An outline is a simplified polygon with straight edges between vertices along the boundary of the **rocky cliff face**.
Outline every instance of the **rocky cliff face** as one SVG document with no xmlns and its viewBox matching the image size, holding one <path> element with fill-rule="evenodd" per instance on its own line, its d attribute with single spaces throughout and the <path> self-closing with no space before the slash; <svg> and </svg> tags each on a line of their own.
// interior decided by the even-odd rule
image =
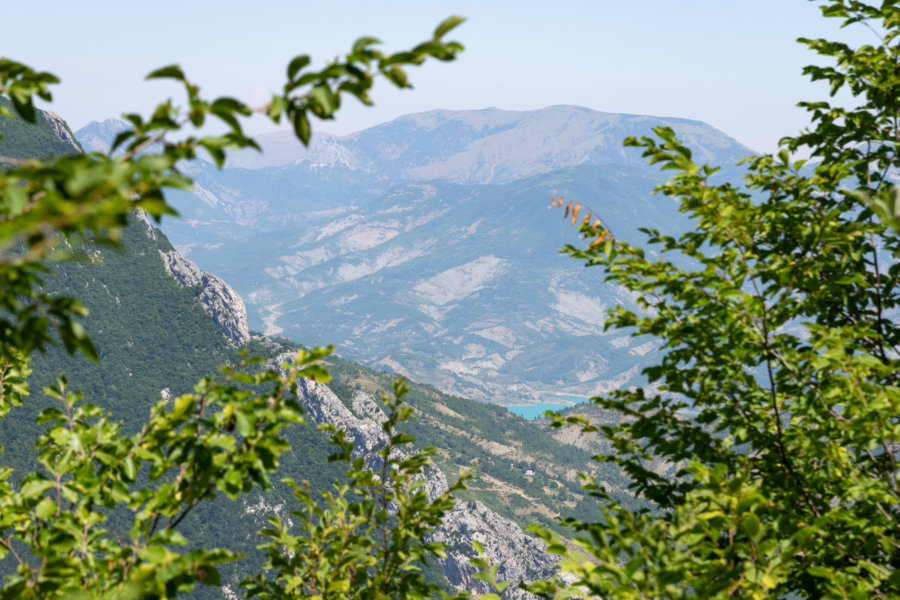
<svg viewBox="0 0 900 600">
<path fill-rule="evenodd" d="M 64 119 L 57 114 L 51 111 L 41 111 L 39 114 L 41 119 L 45 121 L 47 125 L 55 136 L 65 143 L 70 145 L 75 150 L 81 151 L 81 147 L 77 141 L 75 136 Z"/>
<path fill-rule="evenodd" d="M 298 392 L 304 397 L 304 408 L 316 423 L 331 423 L 348 433 L 347 439 L 354 443 L 354 457 L 363 456 L 369 469 L 377 470 L 382 467 L 381 457 L 374 453 L 388 440 L 380 424 L 386 419 L 386 415 L 368 394 L 362 393 L 355 395 L 351 404 L 352 410 L 344 405 L 338 397 L 324 384 L 306 379 L 299 379 L 298 384 Z M 425 490 L 430 500 L 449 490 L 449 485 L 445 475 L 438 467 L 431 467 L 426 475 Z"/>
<path fill-rule="evenodd" d="M 452 585 L 480 594 L 494 591 L 483 582 L 471 578 L 474 571 L 468 561 L 473 556 L 472 541 L 477 541 L 483 545 L 488 564 L 499 565 L 497 581 L 530 582 L 552 575 L 556 571 L 554 557 L 545 551 L 541 542 L 533 537 L 526 535 L 518 525 L 500 516 L 480 502 L 459 503 L 445 518 L 443 525 L 436 533 L 435 539 L 448 545 L 447 558 L 441 562 L 447 577 Z M 530 594 L 511 585 L 502 597 L 520 599 L 535 598 Z"/>
<path fill-rule="evenodd" d="M 555 571 L 555 558 L 544 550 L 540 541 L 525 534 L 517 524 L 501 516 L 480 502 L 460 502 L 446 517 L 443 524 L 433 538 L 449 546 L 447 556 L 440 563 L 450 583 L 459 588 L 478 593 L 492 592 L 483 582 L 471 578 L 475 570 L 468 562 L 474 555 L 473 541 L 481 542 L 490 563 L 499 565 L 498 580 L 530 581 L 551 576 Z M 346 431 L 356 447 L 354 455 L 369 458 L 386 440 L 380 425 L 385 415 L 371 397 L 364 393 L 355 394 L 348 408 L 326 385 L 301 378 L 297 384 L 307 413 L 317 423 L 329 422 Z M 445 475 L 438 467 L 431 467 L 426 480 L 426 491 L 431 499 L 446 491 L 449 486 Z M 522 600 L 535 597 L 513 586 L 504 593 L 503 598 Z M 286 357 L 278 357 L 277 365 Z"/>
<path fill-rule="evenodd" d="M 187 287 L 203 286 L 199 298 L 206 312 L 210 314 L 224 335 L 240 345 L 247 343 L 250 338 L 245 304 L 239 295 L 222 279 L 209 273 L 201 271 L 190 261 L 175 251 L 160 252 L 167 270 L 178 282 Z"/>
<path fill-rule="evenodd" d="M 212 318 L 224 335 L 239 345 L 246 344 L 250 339 L 246 307 L 241 297 L 221 278 L 201 270 L 191 261 L 175 251 L 159 252 L 167 271 L 184 287 L 192 287 L 203 286 L 198 297 L 204 309 Z M 138 211 L 138 220 L 145 225 L 148 237 L 155 238 L 156 233 L 145 213 Z"/>
</svg>

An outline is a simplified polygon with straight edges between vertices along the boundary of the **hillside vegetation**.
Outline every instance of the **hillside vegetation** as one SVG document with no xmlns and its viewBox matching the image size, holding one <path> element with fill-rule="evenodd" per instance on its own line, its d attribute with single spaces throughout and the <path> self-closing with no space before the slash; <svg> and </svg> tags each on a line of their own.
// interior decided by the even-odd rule
<svg viewBox="0 0 900 600">
<path fill-rule="evenodd" d="M 37 118 L 39 122 L 32 124 L 18 118 L 0 115 L 0 155 L 12 158 L 43 158 L 77 152 L 81 150 L 75 137 L 68 125 L 55 113 L 40 111 Z M 0 106 L 11 107 L 11 102 L 7 98 L 0 96 Z"/>
</svg>

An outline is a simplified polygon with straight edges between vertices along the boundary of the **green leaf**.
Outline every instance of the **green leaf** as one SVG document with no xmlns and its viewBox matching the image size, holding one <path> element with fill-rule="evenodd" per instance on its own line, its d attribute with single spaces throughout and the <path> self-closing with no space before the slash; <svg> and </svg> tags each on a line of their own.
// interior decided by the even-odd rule
<svg viewBox="0 0 900 600">
<path fill-rule="evenodd" d="M 277 95 L 273 95 L 268 108 L 267 113 L 268 117 L 277 123 L 280 122 L 281 116 L 287 107 L 287 101 L 283 96 Z"/>
<path fill-rule="evenodd" d="M 255 431 L 255 427 L 252 421 L 244 411 L 238 410 L 235 414 L 235 419 L 238 431 L 244 436 L 250 436 Z"/>
<path fill-rule="evenodd" d="M 184 394 L 175 399 L 173 409 L 171 414 L 173 419 L 179 419 L 184 413 L 192 408 L 194 403 L 194 398 L 193 394 Z"/>
<path fill-rule="evenodd" d="M 123 469 L 125 476 L 127 480 L 133 482 L 136 476 L 136 466 L 134 458 L 131 456 L 127 456 L 123 462 Z"/>
<path fill-rule="evenodd" d="M 185 545 L 188 541 L 183 534 L 173 529 L 163 529 L 153 534 L 148 543 L 154 544 L 173 545 Z"/>
<path fill-rule="evenodd" d="M 306 146 L 308 146 L 311 136 L 311 130 L 309 121 L 305 111 L 301 109 L 302 110 L 297 110 L 291 115 L 295 133 L 300 141 Z"/>
<path fill-rule="evenodd" d="M 330 118 L 334 112 L 338 107 L 338 101 L 336 96 L 332 92 L 329 86 L 325 85 L 317 85 L 312 89 L 311 98 L 315 105 L 321 107 L 321 114 L 316 114 L 322 118 Z"/>
<path fill-rule="evenodd" d="M 807 569 L 806 572 L 815 577 L 830 579 L 834 576 L 834 569 L 822 566 L 812 566 Z"/>
<path fill-rule="evenodd" d="M 168 78 L 182 81 L 185 80 L 184 74 L 179 65 L 173 64 L 155 70 L 148 74 L 145 79 L 149 79 Z"/>
<path fill-rule="evenodd" d="M 132 130 L 128 130 L 120 132 L 116 135 L 110 148 L 110 152 L 113 152 L 117 149 L 124 143 L 134 136 L 135 132 Z"/>
<path fill-rule="evenodd" d="M 391 437 L 390 443 L 395 446 L 407 444 L 412 443 L 416 441 L 415 437 L 409 434 L 403 433 L 398 433 Z"/>
<path fill-rule="evenodd" d="M 742 524 L 745 530 L 750 537 L 755 539 L 759 534 L 761 527 L 760 519 L 754 513 L 747 513 L 742 518 Z"/>
<path fill-rule="evenodd" d="M 13 92 L 10 95 L 10 99 L 16 112 L 21 118 L 30 123 L 35 123 L 36 119 L 36 110 L 29 95 Z"/>
<path fill-rule="evenodd" d="M 639 555 L 631 559 L 625 566 L 624 572 L 626 577 L 630 579 L 637 569 L 641 567 L 644 563 L 643 557 Z"/>
<path fill-rule="evenodd" d="M 65 413 L 58 409 L 54 408 L 47 408 L 42 411 L 36 420 L 38 425 L 65 419 Z"/>
<path fill-rule="evenodd" d="M 213 112 L 220 111 L 233 112 L 245 115 L 251 115 L 251 109 L 243 103 L 236 99 L 228 97 L 220 97 L 213 101 L 210 107 Z"/>
<path fill-rule="evenodd" d="M 373 37 L 369 36 L 365 36 L 357 39 L 354 43 L 352 49 L 353 54 L 358 54 L 364 51 L 370 46 L 382 43 L 380 39 Z"/>
<path fill-rule="evenodd" d="M 287 70 L 287 77 L 289 81 L 293 81 L 301 70 L 310 64 L 311 60 L 308 55 L 299 55 L 292 59 L 288 65 Z"/>
<path fill-rule="evenodd" d="M 54 482 L 39 476 L 35 476 L 35 477 L 23 483 L 20 493 L 24 498 L 32 498 L 40 495 L 47 490 L 54 486 Z"/>
<path fill-rule="evenodd" d="M 35 512 L 38 517 L 42 519 L 49 519 L 56 514 L 57 508 L 57 503 L 50 499 L 44 496 L 35 508 Z"/>
<path fill-rule="evenodd" d="M 440 23 L 435 30 L 433 36 L 434 40 L 438 40 L 465 21 L 465 18 L 457 16 L 450 16 Z"/>
</svg>

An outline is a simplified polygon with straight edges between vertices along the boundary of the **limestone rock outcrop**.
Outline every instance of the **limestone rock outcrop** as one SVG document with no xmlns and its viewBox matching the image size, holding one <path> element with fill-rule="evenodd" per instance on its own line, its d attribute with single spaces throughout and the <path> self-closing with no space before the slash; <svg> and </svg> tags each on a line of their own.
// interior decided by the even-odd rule
<svg viewBox="0 0 900 600">
<path fill-rule="evenodd" d="M 224 335 L 239 345 L 246 344 L 250 339 L 247 312 L 243 299 L 222 279 L 207 272 L 202 271 L 191 261 L 175 251 L 164 252 L 160 251 L 166 269 L 182 286 L 189 287 L 203 286 L 198 297 L 202 306 L 213 319 Z"/>
<path fill-rule="evenodd" d="M 45 121 L 55 136 L 62 141 L 72 146 L 73 150 L 80 151 L 81 147 L 77 141 L 75 136 L 64 119 L 57 114 L 51 111 L 40 111 L 39 114 L 41 119 Z"/>
<path fill-rule="evenodd" d="M 236 291 L 221 278 L 201 270 L 191 261 L 175 250 L 164 252 L 160 250 L 160 254 L 166 269 L 178 283 L 185 287 L 202 287 L 198 298 L 204 309 L 212 318 L 224 335 L 239 345 L 245 345 L 250 339 L 247 310 L 244 301 Z M 157 233 L 146 213 L 139 209 L 135 214 L 138 221 L 144 225 L 148 238 L 157 240 Z"/>
<path fill-rule="evenodd" d="M 478 593 L 492 592 L 485 583 L 472 578 L 476 570 L 468 562 L 476 554 L 471 542 L 478 541 L 483 545 L 489 563 L 499 565 L 498 581 L 528 582 L 551 576 L 556 572 L 556 559 L 544 550 L 542 542 L 528 535 L 514 522 L 498 514 L 480 502 L 458 502 L 455 508 L 446 515 L 443 524 L 434 535 L 434 539 L 448 545 L 447 557 L 439 561 L 450 583 L 459 588 Z M 364 456 L 369 464 L 377 457 L 374 453 L 387 439 L 380 425 L 386 416 L 370 395 L 361 392 L 356 394 L 348 407 L 324 384 L 306 379 L 298 379 L 298 393 L 310 420 L 319 423 L 331 423 L 347 432 L 347 438 L 355 444 L 354 456 Z M 426 488 L 430 499 L 448 490 L 447 478 L 440 468 L 432 466 L 427 473 Z M 503 594 L 504 599 L 531 600 L 534 596 L 512 585 Z M 285 355 L 276 359 L 278 364 L 289 356 Z M 381 465 L 370 464 L 373 469 Z"/>
<path fill-rule="evenodd" d="M 388 440 L 380 424 L 386 419 L 386 415 L 370 396 L 364 393 L 359 393 L 354 396 L 352 402 L 352 411 L 324 384 L 306 379 L 298 379 L 298 391 L 302 396 L 304 408 L 315 423 L 331 423 L 346 432 L 348 440 L 354 443 L 353 457 L 363 456 L 369 469 L 378 470 L 383 466 L 380 456 L 375 452 Z M 426 474 L 425 490 L 430 500 L 449 490 L 449 485 L 446 476 L 438 467 L 432 465 Z M 397 450 L 401 456 L 407 454 L 402 450 Z"/>
<path fill-rule="evenodd" d="M 483 582 L 472 578 L 475 569 L 468 563 L 473 554 L 472 540 L 482 544 L 486 559 L 490 565 L 499 565 L 497 581 L 529 582 L 550 576 L 555 572 L 556 559 L 544 550 L 543 545 L 538 539 L 528 535 L 515 523 L 499 515 L 480 502 L 471 502 L 458 502 L 455 508 L 446 515 L 443 524 L 433 538 L 448 545 L 447 557 L 441 561 L 445 574 L 452 585 L 480 594 L 494 591 Z M 505 598 L 525 599 L 535 597 L 512 584 L 504 594 Z"/>
</svg>

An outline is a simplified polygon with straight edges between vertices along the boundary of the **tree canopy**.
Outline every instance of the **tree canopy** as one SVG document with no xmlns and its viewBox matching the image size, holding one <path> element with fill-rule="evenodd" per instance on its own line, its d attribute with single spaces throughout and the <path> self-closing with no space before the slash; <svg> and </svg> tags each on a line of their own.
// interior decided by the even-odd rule
<svg viewBox="0 0 900 600">
<path fill-rule="evenodd" d="M 713 166 L 698 164 L 670 129 L 656 129 L 656 136 L 625 140 L 674 176 L 656 191 L 677 201 L 695 227 L 680 236 L 646 228 L 646 243 L 638 246 L 618 238 L 601 214 L 573 202 L 555 201 L 589 241 L 586 247 L 567 246 L 566 253 L 605 270 L 607 280 L 636 294 L 640 310 L 613 309 L 607 326 L 655 336 L 663 342 L 664 358 L 646 371 L 651 387 L 618 391 L 593 401 L 626 417 L 620 425 L 601 429 L 614 442 L 615 454 L 598 458 L 616 464 L 631 476 L 633 492 L 653 502 L 655 510 L 633 512 L 606 497 L 601 482 L 588 482 L 604 506 L 604 523 L 569 522 L 576 532 L 577 552 L 548 530 L 536 530 L 563 558 L 562 566 L 576 584 L 543 582 L 530 588 L 544 595 L 637 598 L 789 597 L 794 598 L 886 598 L 900 595 L 900 388 L 896 379 L 900 362 L 900 247 L 896 178 L 900 164 L 900 6 L 889 0 L 873 5 L 853 0 L 822 2 L 822 15 L 871 30 L 872 44 L 857 47 L 820 39 L 799 39 L 828 63 L 805 68 L 806 76 L 829 83 L 831 95 L 847 90 L 856 105 L 844 108 L 828 101 L 802 102 L 812 119 L 809 129 L 782 140 L 779 154 L 748 157 L 743 184 L 720 181 Z M 679 468 L 675 478 L 663 477 L 645 466 L 651 456 Z M 594 428 L 581 417 L 559 418 L 556 423 Z M 792 160 L 797 151 L 810 159 Z"/>
</svg>

